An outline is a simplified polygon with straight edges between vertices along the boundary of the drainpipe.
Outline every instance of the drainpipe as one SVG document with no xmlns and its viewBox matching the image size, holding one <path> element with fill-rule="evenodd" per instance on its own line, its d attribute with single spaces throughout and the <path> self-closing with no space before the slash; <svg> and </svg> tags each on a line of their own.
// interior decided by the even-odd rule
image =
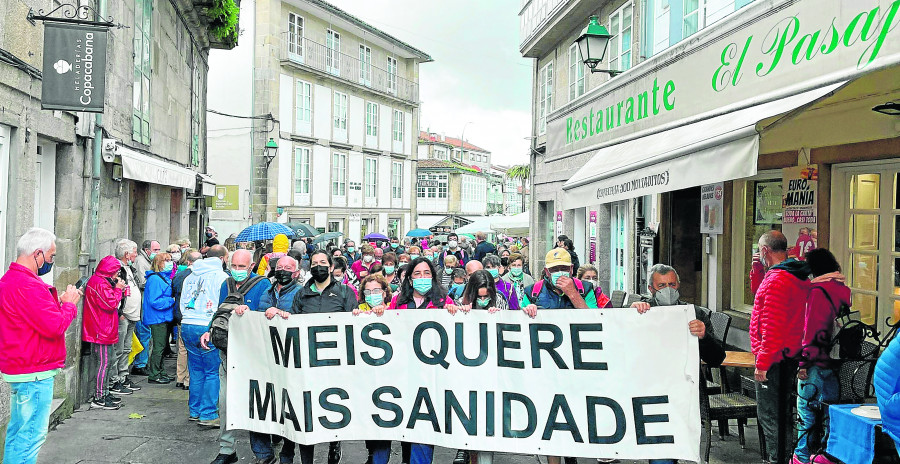
<svg viewBox="0 0 900 464">
<path fill-rule="evenodd" d="M 103 114 L 98 112 L 95 116 L 95 129 L 93 143 L 92 165 L 91 202 L 90 206 L 91 224 L 88 267 L 86 271 L 86 276 L 90 275 L 98 260 L 97 252 L 98 242 L 99 211 L 100 195 L 100 176 L 103 169 L 102 156 L 101 152 L 102 146 L 103 128 Z M 101 21 L 101 17 L 106 15 L 106 0 L 96 0 L 96 20 Z"/>
</svg>

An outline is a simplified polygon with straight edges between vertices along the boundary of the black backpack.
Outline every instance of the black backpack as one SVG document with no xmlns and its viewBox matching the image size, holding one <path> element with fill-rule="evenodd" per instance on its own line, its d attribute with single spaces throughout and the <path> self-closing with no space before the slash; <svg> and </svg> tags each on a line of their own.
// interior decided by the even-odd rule
<svg viewBox="0 0 900 464">
<path fill-rule="evenodd" d="M 210 340 L 215 347 L 227 354 L 228 336 L 228 326 L 230 317 L 234 309 L 238 306 L 245 304 L 244 297 L 254 286 L 265 278 L 256 274 L 252 274 L 252 276 L 237 289 L 233 278 L 227 279 L 228 290 L 228 294 L 224 300 L 219 306 L 211 321 L 210 332 Z"/>
</svg>

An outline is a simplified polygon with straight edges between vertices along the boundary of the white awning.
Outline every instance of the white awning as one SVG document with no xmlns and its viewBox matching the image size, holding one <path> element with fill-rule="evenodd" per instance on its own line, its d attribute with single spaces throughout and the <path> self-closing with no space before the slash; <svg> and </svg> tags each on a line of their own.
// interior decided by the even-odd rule
<svg viewBox="0 0 900 464">
<path fill-rule="evenodd" d="M 193 191 L 196 185 L 196 172 L 173 163 L 146 155 L 122 145 L 117 145 L 115 153 L 120 156 L 123 169 L 123 177 L 144 182 L 182 188 Z"/>
<path fill-rule="evenodd" d="M 749 177 L 756 175 L 759 144 L 758 122 L 808 104 L 823 97 L 844 84 L 844 82 L 828 86 L 672 129 L 599 149 L 587 164 L 577 171 L 564 185 L 563 209 L 573 209 L 607 203 L 641 196 L 666 192 L 717 182 Z"/>
</svg>

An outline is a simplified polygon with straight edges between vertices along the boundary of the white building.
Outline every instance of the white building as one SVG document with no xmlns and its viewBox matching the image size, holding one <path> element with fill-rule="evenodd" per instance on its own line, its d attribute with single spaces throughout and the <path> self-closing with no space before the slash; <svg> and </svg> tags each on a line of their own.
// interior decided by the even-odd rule
<svg viewBox="0 0 900 464">
<path fill-rule="evenodd" d="M 222 237 L 260 220 L 307 223 L 322 231 L 337 231 L 356 241 L 371 231 L 399 237 L 415 225 L 415 180 L 419 107 L 418 64 L 432 61 L 430 56 L 326 2 L 318 0 L 259 0 L 242 2 L 242 32 L 247 37 L 232 55 L 212 55 L 210 74 L 228 80 L 210 84 L 220 90 L 209 95 L 209 107 L 227 114 L 260 117 L 248 119 L 209 115 L 210 170 L 218 182 L 221 193 L 228 184 L 237 203 L 224 201 L 221 206 L 237 209 L 212 209 L 212 221 Z M 270 138 L 278 144 L 277 156 L 268 162 L 264 147 Z"/>
</svg>

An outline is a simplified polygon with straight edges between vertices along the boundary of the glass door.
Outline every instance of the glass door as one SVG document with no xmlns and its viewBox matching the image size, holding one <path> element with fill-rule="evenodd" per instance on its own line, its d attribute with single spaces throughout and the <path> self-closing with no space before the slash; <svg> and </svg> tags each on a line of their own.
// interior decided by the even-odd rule
<svg viewBox="0 0 900 464">
<path fill-rule="evenodd" d="M 627 290 L 628 228 L 628 201 L 621 201 L 611 204 L 611 222 L 612 226 L 611 241 L 611 252 L 610 261 L 611 269 L 610 282 L 611 290 Z"/>
<path fill-rule="evenodd" d="M 866 167 L 847 169 L 837 179 L 842 190 L 842 200 L 835 203 L 833 211 L 842 210 L 846 213 L 837 224 L 845 235 L 840 238 L 837 234 L 831 243 L 842 251 L 840 258 L 852 292 L 852 308 L 859 312 L 864 323 L 876 325 L 881 331 L 887 318 L 893 321 L 900 319 L 900 192 L 898 188 L 900 173 L 897 168 Z"/>
</svg>

